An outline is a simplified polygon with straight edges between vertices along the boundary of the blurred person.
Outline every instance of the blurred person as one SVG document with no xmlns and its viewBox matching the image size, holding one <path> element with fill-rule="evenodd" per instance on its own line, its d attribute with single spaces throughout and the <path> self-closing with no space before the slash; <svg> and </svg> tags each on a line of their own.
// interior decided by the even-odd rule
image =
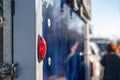
<svg viewBox="0 0 120 80">
<path fill-rule="evenodd" d="M 85 80 L 85 78 L 84 71 L 85 73 L 84 69 L 83 60 L 83 56 L 79 56 L 81 55 L 78 53 L 83 52 L 83 44 L 78 42 L 74 42 L 73 44 L 72 42 L 70 49 L 70 53 L 67 58 L 66 67 L 65 74 L 66 72 L 66 79 L 69 80 Z"/>
<path fill-rule="evenodd" d="M 117 46 L 115 50 L 116 54 L 120 57 L 120 45 L 118 43 Z"/>
<path fill-rule="evenodd" d="M 74 42 L 73 40 L 70 44 L 70 53 L 68 55 L 67 60 L 68 60 L 74 55 L 79 44 L 79 42 Z"/>
<path fill-rule="evenodd" d="M 117 45 L 111 42 L 111 43 L 108 44 L 106 48 L 107 53 L 104 55 L 101 61 L 101 63 L 104 69 L 103 74 L 103 78 L 100 80 L 120 80 L 120 57 L 116 55 L 116 51 Z"/>
<path fill-rule="evenodd" d="M 119 52 L 118 53 L 119 58 L 120 56 L 120 44 L 118 47 Z"/>
</svg>

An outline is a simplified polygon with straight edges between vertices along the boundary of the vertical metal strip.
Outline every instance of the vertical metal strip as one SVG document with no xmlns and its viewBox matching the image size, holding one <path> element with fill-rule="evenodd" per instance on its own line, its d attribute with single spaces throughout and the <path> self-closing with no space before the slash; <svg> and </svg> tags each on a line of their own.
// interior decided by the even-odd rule
<svg viewBox="0 0 120 80">
<path fill-rule="evenodd" d="M 38 59 L 37 55 L 38 57 L 37 53 L 38 55 L 37 51 L 38 47 L 37 49 L 38 41 L 37 42 L 38 38 L 38 35 L 41 35 L 42 37 L 42 0 L 36 0 L 36 80 L 43 80 L 43 61 L 39 61 L 41 62 L 39 64 L 37 57 Z"/>
<path fill-rule="evenodd" d="M 90 69 L 89 56 L 89 25 L 87 21 L 86 21 L 84 29 L 84 49 L 85 57 L 84 55 L 85 68 L 85 80 L 90 80 Z"/>
</svg>

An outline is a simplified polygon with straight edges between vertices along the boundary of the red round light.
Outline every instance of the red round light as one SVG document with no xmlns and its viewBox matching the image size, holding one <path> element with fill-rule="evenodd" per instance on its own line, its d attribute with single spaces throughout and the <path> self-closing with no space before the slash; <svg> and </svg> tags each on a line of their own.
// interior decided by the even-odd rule
<svg viewBox="0 0 120 80">
<path fill-rule="evenodd" d="M 46 54 L 47 47 L 46 46 L 46 42 L 44 38 L 42 37 L 39 38 L 38 49 L 38 55 L 39 53 L 38 57 L 42 60 L 45 58 Z"/>
</svg>

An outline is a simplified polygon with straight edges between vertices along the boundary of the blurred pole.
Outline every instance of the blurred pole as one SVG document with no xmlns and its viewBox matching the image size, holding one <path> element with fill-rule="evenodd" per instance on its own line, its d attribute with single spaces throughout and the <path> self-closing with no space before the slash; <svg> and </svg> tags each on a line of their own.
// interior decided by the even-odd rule
<svg viewBox="0 0 120 80">
<path fill-rule="evenodd" d="M 84 55 L 85 53 L 84 57 L 85 71 L 85 80 L 90 80 L 90 68 L 89 55 L 89 26 L 88 22 L 85 22 L 84 33 Z"/>
</svg>

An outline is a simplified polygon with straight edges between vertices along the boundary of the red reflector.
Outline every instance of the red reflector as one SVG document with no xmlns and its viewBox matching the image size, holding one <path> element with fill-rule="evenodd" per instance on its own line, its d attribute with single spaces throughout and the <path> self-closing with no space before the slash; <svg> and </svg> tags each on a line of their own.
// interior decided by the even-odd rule
<svg viewBox="0 0 120 80">
<path fill-rule="evenodd" d="M 38 57 L 42 60 L 45 58 L 46 54 L 47 47 L 46 46 L 46 42 L 44 38 L 42 37 L 40 37 L 38 45 Z"/>
<path fill-rule="evenodd" d="M 91 61 L 90 66 L 90 77 L 92 78 L 94 76 L 93 73 L 93 63 Z"/>
</svg>

